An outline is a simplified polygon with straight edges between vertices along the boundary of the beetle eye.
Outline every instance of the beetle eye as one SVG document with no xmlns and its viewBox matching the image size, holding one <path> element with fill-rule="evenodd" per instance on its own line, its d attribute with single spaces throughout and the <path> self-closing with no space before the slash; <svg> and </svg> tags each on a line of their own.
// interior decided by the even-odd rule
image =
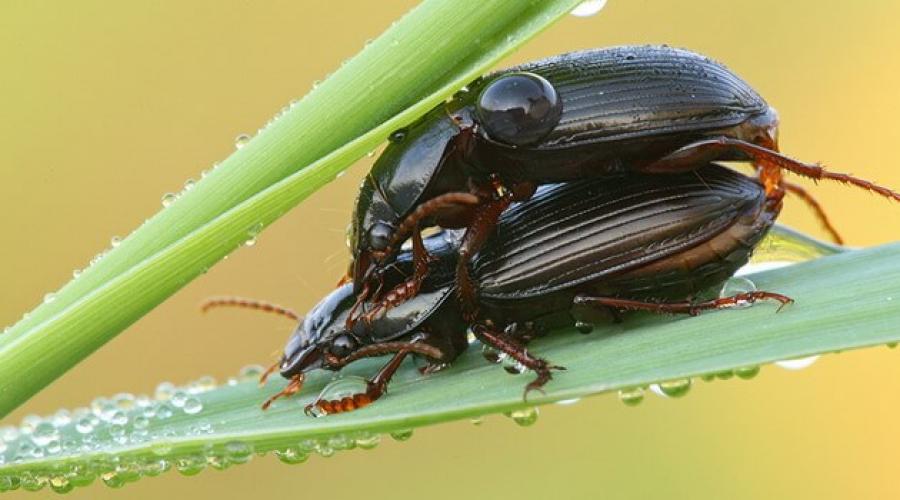
<svg viewBox="0 0 900 500">
<path fill-rule="evenodd" d="M 374 224 L 368 231 L 369 246 L 374 250 L 381 251 L 387 249 L 393 234 L 393 228 L 387 224 L 379 222 Z"/>
<path fill-rule="evenodd" d="M 330 352 L 339 358 L 342 358 L 347 356 L 356 350 L 358 344 L 355 338 L 350 335 L 344 334 L 337 337 L 333 340 L 330 348 Z"/>
<path fill-rule="evenodd" d="M 488 84 L 479 95 L 476 106 L 476 113 L 482 125 L 491 139 L 516 146 L 522 146 L 536 143 L 548 134 L 558 124 L 562 111 L 562 103 L 554 87 L 543 77 L 530 73 L 511 73 L 499 77 Z"/>
</svg>

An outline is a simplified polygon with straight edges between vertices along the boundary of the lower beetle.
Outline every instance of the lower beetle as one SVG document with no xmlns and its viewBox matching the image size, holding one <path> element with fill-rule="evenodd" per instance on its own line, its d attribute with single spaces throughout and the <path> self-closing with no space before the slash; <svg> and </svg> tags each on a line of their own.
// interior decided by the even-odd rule
<svg viewBox="0 0 900 500">
<path fill-rule="evenodd" d="M 501 71 L 472 82 L 465 90 L 390 137 L 390 142 L 361 186 L 349 237 L 354 259 L 351 273 L 361 303 L 387 288 L 371 279 L 376 268 L 389 263 L 405 240 L 423 228 L 434 224 L 447 228 L 467 228 L 457 269 L 458 290 L 462 304 L 474 306 L 470 261 L 491 232 L 499 216 L 512 202 L 527 199 L 538 185 L 633 171 L 659 174 L 682 172 L 715 160 L 752 161 L 767 195 L 792 191 L 811 204 L 836 240 L 841 241 L 816 202 L 802 188 L 781 179 L 784 170 L 812 179 L 830 179 L 853 185 L 899 201 L 899 194 L 848 175 L 828 172 L 818 165 L 799 162 L 778 153 L 778 115 L 754 89 L 724 66 L 698 54 L 665 46 L 627 46 L 568 53 Z M 424 276 L 418 272 L 412 288 L 419 286 Z"/>
<path fill-rule="evenodd" d="M 428 275 L 413 297 L 391 296 L 394 307 L 372 305 L 366 321 L 345 325 L 356 298 L 351 284 L 344 284 L 325 298 L 302 320 L 289 340 L 281 360 L 275 366 L 290 382 L 286 389 L 269 400 L 299 391 L 306 372 L 317 368 L 337 370 L 360 358 L 393 354 L 393 358 L 368 382 L 367 391 L 338 400 L 319 400 L 310 409 L 324 414 L 345 411 L 367 405 L 382 396 L 390 379 L 407 355 L 422 355 L 434 370 L 453 361 L 467 346 L 468 328 L 485 345 L 491 346 L 538 375 L 525 391 L 540 389 L 551 378 L 552 364 L 531 354 L 524 346 L 529 339 L 551 329 L 593 320 L 598 308 L 691 314 L 766 299 L 789 303 L 790 298 L 770 292 L 754 292 L 706 301 L 692 301 L 699 292 L 723 282 L 747 262 L 755 245 L 762 239 L 781 209 L 781 196 L 766 196 L 764 189 L 751 178 L 712 163 L 690 173 L 666 177 L 630 174 L 611 181 L 596 179 L 571 182 L 542 189 L 531 200 L 515 205 L 501 216 L 497 230 L 473 261 L 473 280 L 477 285 L 477 309 L 474 319 L 464 315 L 455 296 L 455 271 L 460 239 L 456 233 L 440 233 L 421 242 L 434 257 L 426 262 Z M 420 263 L 414 252 L 405 252 L 379 277 L 397 290 L 405 290 Z"/>
</svg>

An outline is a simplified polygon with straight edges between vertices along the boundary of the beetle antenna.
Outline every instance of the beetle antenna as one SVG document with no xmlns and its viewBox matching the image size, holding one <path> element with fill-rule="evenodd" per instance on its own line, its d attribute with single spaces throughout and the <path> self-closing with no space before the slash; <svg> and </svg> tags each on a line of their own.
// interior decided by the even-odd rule
<svg viewBox="0 0 900 500">
<path fill-rule="evenodd" d="M 201 305 L 201 311 L 205 313 L 210 309 L 220 307 L 233 307 L 249 309 L 272 313 L 285 317 L 295 321 L 299 321 L 300 317 L 297 313 L 290 309 L 279 305 L 263 301 L 238 297 L 225 296 L 227 297 L 212 297 L 205 300 Z"/>
</svg>

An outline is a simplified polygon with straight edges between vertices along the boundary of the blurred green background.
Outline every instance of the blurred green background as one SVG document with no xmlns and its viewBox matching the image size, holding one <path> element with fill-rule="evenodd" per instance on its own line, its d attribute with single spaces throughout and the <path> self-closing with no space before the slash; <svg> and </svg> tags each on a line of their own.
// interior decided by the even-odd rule
<svg viewBox="0 0 900 500">
<path fill-rule="evenodd" d="M 254 132 L 282 106 L 301 95 L 412 6 L 415 2 L 169 1 L 0 2 L 0 212 L 4 226 L 0 258 L 0 324 L 9 324 L 66 281 L 115 235 L 124 235 L 161 207 L 159 199 L 231 152 L 235 135 Z M 269 456 L 225 472 L 209 471 L 189 479 L 172 472 L 113 491 L 99 483 L 71 494 L 76 498 L 221 498 L 258 497 L 527 498 L 663 497 L 686 498 L 880 498 L 900 496 L 897 475 L 900 353 L 881 348 L 827 357 L 799 373 L 766 366 L 754 381 L 698 382 L 683 400 L 666 400 L 650 395 L 637 408 L 625 407 L 613 396 L 595 397 L 570 406 L 544 407 L 538 425 L 521 429 L 499 415 L 478 426 L 460 422 L 420 430 L 406 443 L 387 442 L 374 451 L 355 451 L 289 468 Z M 663 43 L 695 49 L 725 63 L 755 86 L 782 114 L 781 144 L 785 153 L 900 188 L 900 170 L 893 165 L 892 145 L 900 144 L 900 31 L 900 3 L 887 0 L 862 2 L 762 0 L 750 3 L 612 0 L 600 15 L 584 19 L 569 17 L 515 53 L 509 64 L 576 49 L 630 43 Z M 345 231 L 357 183 L 373 160 L 365 160 L 263 233 L 257 246 L 242 249 L 197 280 L 3 421 L 15 424 L 25 415 L 87 404 L 93 397 L 121 392 L 150 392 L 163 379 L 181 383 L 207 373 L 222 379 L 249 363 L 269 363 L 291 328 L 280 319 L 233 310 L 202 317 L 195 306 L 208 295 L 235 294 L 264 298 L 305 310 L 332 287 L 346 265 Z M 824 184 L 813 189 L 851 245 L 869 245 L 899 239 L 900 207 L 862 192 Z M 816 235 L 823 234 L 805 206 L 791 199 L 780 220 Z"/>
</svg>

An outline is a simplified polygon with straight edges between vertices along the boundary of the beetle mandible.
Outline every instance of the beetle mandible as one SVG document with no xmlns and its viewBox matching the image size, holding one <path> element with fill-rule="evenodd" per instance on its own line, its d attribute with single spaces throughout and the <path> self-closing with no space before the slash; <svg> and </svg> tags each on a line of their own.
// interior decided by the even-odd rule
<svg viewBox="0 0 900 500">
<path fill-rule="evenodd" d="M 540 184 L 615 174 L 626 171 L 667 174 L 689 170 L 713 160 L 749 161 L 755 166 L 759 181 L 769 196 L 788 191 L 810 203 L 835 240 L 841 241 L 816 201 L 800 187 L 781 178 L 783 169 L 811 179 L 830 179 L 857 186 L 898 201 L 899 194 L 867 181 L 788 158 L 778 152 L 778 115 L 754 89 L 724 66 L 699 54 L 666 46 L 625 46 L 564 54 L 494 73 L 478 80 L 407 127 L 392 133 L 389 143 L 360 187 L 348 240 L 354 257 L 349 276 L 353 279 L 360 305 L 389 288 L 373 281 L 374 270 L 390 262 L 404 241 L 426 227 L 467 228 L 457 265 L 458 296 L 464 307 L 473 308 L 476 300 L 469 262 L 492 231 L 498 216 L 513 202 L 527 199 Z M 421 286 L 424 276 L 421 270 L 403 287 L 412 292 Z"/>
</svg>

